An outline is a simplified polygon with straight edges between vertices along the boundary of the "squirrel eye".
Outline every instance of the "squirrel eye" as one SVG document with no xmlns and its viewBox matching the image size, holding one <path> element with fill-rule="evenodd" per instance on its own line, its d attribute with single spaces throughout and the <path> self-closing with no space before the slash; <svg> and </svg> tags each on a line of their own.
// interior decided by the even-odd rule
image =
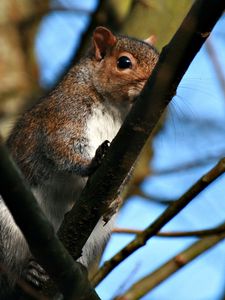
<svg viewBox="0 0 225 300">
<path fill-rule="evenodd" d="M 132 67 L 132 63 L 130 59 L 126 56 L 121 56 L 117 61 L 117 67 L 121 69 L 125 69 L 130 68 Z"/>
</svg>

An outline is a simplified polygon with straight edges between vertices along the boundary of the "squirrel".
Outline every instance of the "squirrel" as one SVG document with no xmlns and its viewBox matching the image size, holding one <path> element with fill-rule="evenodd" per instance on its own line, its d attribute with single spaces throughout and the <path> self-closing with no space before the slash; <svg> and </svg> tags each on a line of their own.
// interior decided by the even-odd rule
<svg viewBox="0 0 225 300">
<path fill-rule="evenodd" d="M 39 204 L 56 231 L 58 230 L 66 212 L 68 212 L 78 198 L 89 176 L 95 171 L 99 164 L 99 156 L 103 155 L 109 143 L 114 138 L 137 96 L 140 94 L 158 59 L 158 53 L 152 44 L 152 36 L 144 41 L 125 36 L 113 34 L 110 30 L 104 27 L 97 27 L 93 33 L 91 46 L 83 58 L 73 66 L 62 80 L 49 94 L 23 113 L 14 127 L 6 143 L 12 156 L 21 170 Z M 22 276 L 27 265 L 32 257 L 27 244 L 20 230 L 15 223 L 3 200 L 0 197 L 0 265 L 4 266 L 6 272 L 0 274 L 0 299 L 9 299 L 6 295 L 13 289 L 17 279 Z M 103 219 L 100 220 L 83 248 L 82 257 L 78 260 L 89 268 L 102 250 L 112 228 L 114 216 L 104 225 Z M 11 278 L 10 274 L 17 274 L 17 278 Z"/>
</svg>

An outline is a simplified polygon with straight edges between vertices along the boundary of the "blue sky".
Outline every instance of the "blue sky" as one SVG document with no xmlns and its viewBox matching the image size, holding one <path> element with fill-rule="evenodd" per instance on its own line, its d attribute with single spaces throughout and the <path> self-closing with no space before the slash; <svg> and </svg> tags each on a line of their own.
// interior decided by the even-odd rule
<svg viewBox="0 0 225 300">
<path fill-rule="evenodd" d="M 163 128 L 155 138 L 153 143 L 154 153 L 152 164 L 153 169 L 157 171 L 213 155 L 221 155 L 225 150 L 225 99 L 211 60 L 205 47 L 203 47 L 193 62 L 185 75 L 169 108 L 165 124 Z M 225 241 L 221 243 L 185 267 L 156 288 L 142 299 L 161 300 L 219 300 L 225 289 Z M 52 85 L 76 49 L 80 34 L 88 23 L 88 16 L 84 13 L 65 13 L 53 13 L 44 18 L 39 30 L 36 42 L 37 55 L 41 73 L 40 80 L 42 85 L 47 86 Z M 102 282 L 97 289 L 102 299 L 108 300 L 125 290 L 138 279 L 152 271 L 196 240 L 192 238 L 163 238 L 155 237 L 145 246 L 125 261 Z M 224 221 L 225 203 L 224 187 L 225 183 L 225 177 L 222 176 L 206 190 L 199 195 L 196 199 L 166 226 L 162 230 L 192 230 L 212 227 Z M 185 192 L 197 179 L 217 162 L 210 160 L 207 165 L 178 173 L 155 175 L 146 179 L 142 187 L 145 192 L 157 196 L 173 199 Z M 117 226 L 143 229 L 162 213 L 166 206 L 137 197 L 132 197 L 122 209 L 117 220 Z M 216 26 L 210 39 L 223 70 L 225 69 L 225 16 L 223 16 Z M 111 239 L 104 255 L 104 259 L 108 259 L 131 240 L 133 236 L 114 234 Z M 82 2 L 83 8 L 91 10 L 96 6 L 95 0 Z M 60 2 L 71 8 L 71 1 L 62 0 Z M 80 1 L 73 1 L 73 7 L 80 5 Z"/>
</svg>

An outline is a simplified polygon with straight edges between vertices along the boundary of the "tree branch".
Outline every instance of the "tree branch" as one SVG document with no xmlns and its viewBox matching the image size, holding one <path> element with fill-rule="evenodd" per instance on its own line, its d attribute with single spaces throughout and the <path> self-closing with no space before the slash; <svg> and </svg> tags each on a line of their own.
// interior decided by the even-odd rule
<svg viewBox="0 0 225 300">
<path fill-rule="evenodd" d="M 139 98 L 136 102 L 117 135 L 113 141 L 104 161 L 94 175 L 89 179 L 85 188 L 82 192 L 81 196 L 72 209 L 65 217 L 63 224 L 60 229 L 59 234 L 62 238 L 64 244 L 75 260 L 81 256 L 81 250 L 103 213 L 105 208 L 115 197 L 120 186 L 129 171 L 160 117 L 175 93 L 177 87 L 182 77 L 193 59 L 210 33 L 213 27 L 223 11 L 225 6 L 224 1 L 216 0 L 198 0 L 194 4 L 175 35 L 171 41 L 163 50 L 161 54 L 157 65 Z M 117 258 L 112 266 L 116 266 L 121 260 Z M 131 254 L 127 252 L 125 256 Z M 69 230 L 65 230 L 66 226 Z"/>
<path fill-rule="evenodd" d="M 223 70 L 218 59 L 218 57 L 216 53 L 212 43 L 211 40 L 208 40 L 206 44 L 206 49 L 210 57 L 214 68 L 218 79 L 218 81 L 221 87 L 221 89 L 225 97 L 225 78 Z"/>
<path fill-rule="evenodd" d="M 193 244 L 189 247 L 168 261 L 159 268 L 153 272 L 146 276 L 130 287 L 128 291 L 123 294 L 122 296 L 116 297 L 116 300 L 132 300 L 139 299 L 145 295 L 165 280 L 171 275 L 183 267 L 197 257 L 214 246 L 218 243 L 225 238 L 225 233 L 222 233 L 215 236 L 207 237 Z M 225 223 L 221 226 L 225 227 Z"/>
<path fill-rule="evenodd" d="M 173 199 L 169 199 L 162 196 L 157 195 L 153 195 L 145 192 L 138 186 L 137 185 L 133 185 L 130 189 L 128 197 L 130 195 L 134 195 L 139 196 L 149 201 L 157 203 L 163 205 L 168 205 L 172 203 L 178 199 L 179 198 Z"/>
<path fill-rule="evenodd" d="M 220 152 L 222 153 L 212 154 L 205 157 L 199 158 L 195 160 L 187 162 L 183 162 L 182 164 L 176 165 L 162 169 L 152 171 L 152 175 L 165 175 L 170 174 L 187 171 L 191 169 L 192 170 L 195 168 L 200 168 L 198 167 L 206 166 L 213 162 L 215 162 L 222 158 L 224 155 L 225 151 L 223 150 Z"/>
<path fill-rule="evenodd" d="M 96 275 L 93 279 L 93 284 L 96 285 L 113 269 L 135 251 L 146 244 L 149 239 L 158 233 L 160 229 L 174 217 L 186 206 L 190 203 L 193 198 L 194 198 L 201 192 L 211 183 L 221 175 L 225 172 L 225 157 L 213 168 L 203 176 L 178 200 L 170 205 L 160 216 L 141 233 L 137 235 L 137 237 L 108 261 L 105 262 Z"/>
<path fill-rule="evenodd" d="M 163 232 L 159 232 L 155 235 L 158 237 L 176 237 L 174 238 L 181 237 L 203 237 L 220 234 L 225 232 L 225 227 L 220 226 L 214 228 L 202 230 L 184 231 Z M 142 230 L 133 229 L 127 228 L 115 228 L 111 231 L 114 233 L 125 234 L 140 234 L 144 231 Z"/>
<path fill-rule="evenodd" d="M 27 241 L 31 252 L 55 282 L 66 299 L 78 299 L 86 292 L 88 296 L 87 299 L 100 299 L 91 287 L 87 277 L 85 268 L 80 264 L 74 262 L 72 258 L 68 253 L 56 236 L 53 228 L 46 218 L 20 172 L 10 156 L 0 137 L 0 192 L 17 225 L 18 225 Z"/>
</svg>

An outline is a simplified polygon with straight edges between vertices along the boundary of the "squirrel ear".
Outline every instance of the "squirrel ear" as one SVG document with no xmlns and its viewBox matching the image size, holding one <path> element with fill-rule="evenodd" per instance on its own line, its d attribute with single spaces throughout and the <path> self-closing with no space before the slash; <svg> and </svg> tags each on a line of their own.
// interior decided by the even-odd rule
<svg viewBox="0 0 225 300">
<path fill-rule="evenodd" d="M 148 43 L 149 45 L 154 46 L 156 42 L 157 39 L 155 35 L 151 35 L 151 36 L 144 40 L 144 42 Z"/>
<path fill-rule="evenodd" d="M 104 56 L 108 47 L 112 47 L 116 42 L 117 40 L 116 38 L 110 30 L 104 27 L 101 26 L 96 28 L 93 34 L 93 45 L 95 58 L 98 60 L 101 60 Z"/>
</svg>

